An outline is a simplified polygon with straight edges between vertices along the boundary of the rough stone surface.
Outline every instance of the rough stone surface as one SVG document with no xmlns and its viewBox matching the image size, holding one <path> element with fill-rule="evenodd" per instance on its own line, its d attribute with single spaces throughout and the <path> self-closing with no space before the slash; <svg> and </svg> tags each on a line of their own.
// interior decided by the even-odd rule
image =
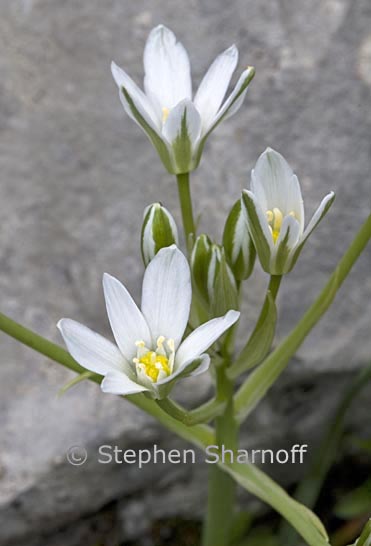
<svg viewBox="0 0 371 546">
<path fill-rule="evenodd" d="M 173 28 L 190 52 L 195 82 L 199 82 L 206 67 L 216 54 L 235 40 L 240 48 L 240 67 L 253 63 L 258 72 L 239 115 L 220 126 L 209 141 L 199 170 L 193 177 L 192 187 L 203 228 L 220 238 L 222 219 L 249 179 L 248 174 L 258 156 L 269 144 L 283 153 L 294 167 L 302 183 L 308 217 L 329 188 L 337 192 L 336 204 L 308 244 L 294 272 L 285 280 L 280 299 L 280 339 L 310 304 L 369 211 L 370 172 L 371 10 L 370 0 L 278 0 L 193 0 L 189 2 L 147 1 L 4 0 L 1 7 L 0 32 L 0 170 L 1 174 L 0 287 L 2 310 L 53 340 L 58 340 L 55 325 L 60 316 L 73 317 L 108 335 L 101 288 L 101 276 L 105 270 L 121 278 L 138 297 L 142 267 L 137 247 L 143 210 L 147 204 L 159 199 L 179 217 L 175 182 L 166 174 L 145 137 L 123 113 L 109 69 L 111 58 L 127 69 L 139 83 L 142 77 L 141 54 L 148 30 L 161 21 Z M 151 420 L 122 400 L 100 394 L 95 386 L 84 384 L 59 399 L 56 392 L 72 375 L 2 335 L 1 341 L 0 430 L 0 544 L 52 544 L 54 530 L 96 512 L 116 498 L 123 498 L 123 515 L 150 505 L 152 496 L 162 499 L 151 518 L 170 512 L 196 516 L 203 505 L 201 464 L 191 468 L 149 467 L 139 472 L 134 468 L 97 464 L 94 458 L 78 469 L 68 465 L 64 457 L 68 447 L 79 443 L 93 452 L 99 444 L 112 442 L 129 448 L 155 443 L 168 447 L 173 440 Z M 361 258 L 332 308 L 308 338 L 283 378 L 255 413 L 244 440 L 251 446 L 282 446 L 298 440 L 315 445 L 324 422 L 354 370 L 366 365 L 371 353 L 370 321 L 370 252 Z M 266 278 L 257 271 L 246 289 L 247 303 L 243 329 L 250 328 L 264 293 Z M 199 402 L 211 389 L 207 377 L 183 383 L 180 399 Z M 369 391 L 355 406 L 349 425 L 370 432 Z M 286 484 L 301 473 L 283 467 L 268 470 Z M 65 546 L 79 544 L 81 525 L 61 539 Z M 122 524 L 132 534 L 127 515 Z"/>
</svg>

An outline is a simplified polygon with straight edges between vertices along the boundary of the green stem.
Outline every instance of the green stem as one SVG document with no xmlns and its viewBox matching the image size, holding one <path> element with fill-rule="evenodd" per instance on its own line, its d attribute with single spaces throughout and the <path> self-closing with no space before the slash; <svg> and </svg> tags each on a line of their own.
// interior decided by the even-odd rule
<svg viewBox="0 0 371 546">
<path fill-rule="evenodd" d="M 75 361 L 66 350 L 18 323 L 0 312 L 0 330 L 27 346 L 49 358 L 63 365 L 73 371 L 79 374 L 83 374 L 87 371 Z"/>
<path fill-rule="evenodd" d="M 263 305 L 253 331 L 247 342 L 234 362 L 227 372 L 230 379 L 235 379 L 241 374 L 261 363 L 267 355 L 271 349 L 275 333 L 277 315 L 275 302 L 281 282 L 283 276 L 271 275 Z"/>
<path fill-rule="evenodd" d="M 157 404 L 161 407 L 161 409 L 176 419 L 189 426 L 193 426 L 202 423 L 206 423 L 221 415 L 225 409 L 226 405 L 226 401 L 220 401 L 216 398 L 212 399 L 195 409 L 188 411 L 178 404 L 169 398 L 166 398 L 161 400 L 157 400 Z"/>
<path fill-rule="evenodd" d="M 184 233 L 186 245 L 189 250 L 192 245 L 192 238 L 194 238 L 196 234 L 191 195 L 189 177 L 189 173 L 182 173 L 177 175 L 178 191 L 181 209 Z"/>
<path fill-rule="evenodd" d="M 211 465 L 209 472 L 209 482 L 207 512 L 203 532 L 202 546 L 227 546 L 231 532 L 231 528 L 234 517 L 234 512 L 236 492 L 236 484 L 233 478 L 225 473 L 218 465 Z M 238 426 L 234 416 L 233 391 L 233 383 L 226 375 L 224 366 L 216 368 L 217 384 L 217 397 L 226 401 L 226 407 L 224 413 L 215 419 L 216 433 L 216 443 L 219 447 L 219 455 L 222 459 L 221 452 L 222 449 L 236 451 L 238 446 Z"/>
<path fill-rule="evenodd" d="M 272 295 L 274 301 L 276 300 L 278 292 L 282 279 L 282 275 L 271 275 L 268 287 L 268 291 L 270 291 Z"/>
</svg>

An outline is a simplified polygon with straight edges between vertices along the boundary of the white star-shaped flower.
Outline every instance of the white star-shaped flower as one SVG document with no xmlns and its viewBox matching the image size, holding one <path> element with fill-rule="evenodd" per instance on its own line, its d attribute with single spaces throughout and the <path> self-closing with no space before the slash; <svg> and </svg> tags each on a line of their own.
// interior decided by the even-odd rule
<svg viewBox="0 0 371 546">
<path fill-rule="evenodd" d="M 274 275 L 281 275 L 291 271 L 305 243 L 312 232 L 328 211 L 334 200 L 335 196 L 334 192 L 328 193 L 323 199 L 306 228 L 304 230 L 304 206 L 299 181 L 292 169 L 283 156 L 271 148 L 267 148 L 265 152 L 260 156 L 251 174 L 251 190 L 243 190 L 242 202 L 246 215 L 249 231 L 264 271 Z"/>
<path fill-rule="evenodd" d="M 189 266 L 185 256 L 173 245 L 160 250 L 147 267 L 144 275 L 142 293 L 142 306 L 140 310 L 126 289 L 118 280 L 107 274 L 103 278 L 104 293 L 108 315 L 113 334 L 117 345 L 79 323 L 70 319 L 61 319 L 58 325 L 68 349 L 73 358 L 82 366 L 91 371 L 104 376 L 101 387 L 104 392 L 124 395 L 148 391 L 154 398 L 162 398 L 168 395 L 176 380 L 186 375 L 197 375 L 207 370 L 210 363 L 210 357 L 205 352 L 220 336 L 238 320 L 239 312 L 231 310 L 224 316 L 213 319 L 195 329 L 186 339 L 182 341 L 189 317 L 192 293 Z"/>
<path fill-rule="evenodd" d="M 193 98 L 190 65 L 188 54 L 182 44 L 178 42 L 173 32 L 161 24 L 150 32 L 144 51 L 144 93 L 121 68 L 112 62 L 112 73 L 119 90 L 122 103 L 129 116 L 141 126 L 154 145 L 167 169 L 175 174 L 189 172 L 196 168 L 200 160 L 204 144 L 209 134 L 222 120 L 234 114 L 241 107 L 249 83 L 254 75 L 254 69 L 250 67 L 243 71 L 234 89 L 227 99 L 223 101 L 238 61 L 238 50 L 234 45 L 219 55 L 209 68 Z"/>
</svg>

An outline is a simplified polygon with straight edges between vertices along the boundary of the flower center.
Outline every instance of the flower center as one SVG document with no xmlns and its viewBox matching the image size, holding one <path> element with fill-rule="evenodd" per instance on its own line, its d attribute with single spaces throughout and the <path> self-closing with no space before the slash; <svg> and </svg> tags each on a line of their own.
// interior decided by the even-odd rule
<svg viewBox="0 0 371 546">
<path fill-rule="evenodd" d="M 170 112 L 169 108 L 165 107 L 162 107 L 162 123 L 164 124 L 166 122 Z"/>
<path fill-rule="evenodd" d="M 279 236 L 284 216 L 280 209 L 275 207 L 271 210 L 267 210 L 266 213 L 267 220 L 271 231 L 274 243 L 276 243 Z M 291 216 L 296 217 L 296 216 L 293 210 L 287 215 Z"/>
<path fill-rule="evenodd" d="M 146 347 L 143 341 L 136 342 L 137 350 L 137 357 L 133 359 L 133 361 L 136 367 L 137 375 L 148 379 L 152 382 L 156 382 L 169 376 L 172 372 L 175 351 L 173 339 L 166 339 L 161 335 L 157 340 L 157 345 L 156 350 L 152 350 Z"/>
</svg>

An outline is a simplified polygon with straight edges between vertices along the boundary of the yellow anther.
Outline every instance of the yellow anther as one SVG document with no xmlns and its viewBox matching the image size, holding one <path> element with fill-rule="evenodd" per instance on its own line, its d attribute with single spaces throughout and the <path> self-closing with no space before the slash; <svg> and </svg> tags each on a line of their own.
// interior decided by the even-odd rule
<svg viewBox="0 0 371 546">
<path fill-rule="evenodd" d="M 162 122 L 164 123 L 166 122 L 169 115 L 170 111 L 167 107 L 162 107 Z"/>
<path fill-rule="evenodd" d="M 160 371 L 163 371 L 168 377 L 170 374 L 170 369 L 168 363 L 168 359 L 165 355 L 160 355 L 153 351 L 149 351 L 136 360 L 138 360 L 137 364 L 142 365 L 147 376 L 151 378 L 153 381 L 157 381 Z"/>
<path fill-rule="evenodd" d="M 280 209 L 276 207 L 272 209 L 274 210 L 268 210 L 266 213 L 267 220 L 270 226 L 272 231 L 272 236 L 275 244 L 279 236 L 282 223 L 283 219 L 283 215 Z"/>
<path fill-rule="evenodd" d="M 145 347 L 145 342 L 141 340 L 135 342 L 136 347 L 140 348 Z"/>
</svg>

